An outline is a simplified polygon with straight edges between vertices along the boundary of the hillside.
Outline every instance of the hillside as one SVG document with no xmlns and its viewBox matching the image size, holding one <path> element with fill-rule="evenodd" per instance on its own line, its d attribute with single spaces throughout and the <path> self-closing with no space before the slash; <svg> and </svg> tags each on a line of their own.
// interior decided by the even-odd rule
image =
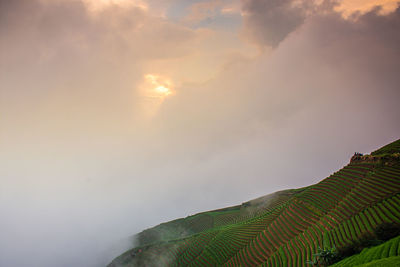
<svg viewBox="0 0 400 267">
<path fill-rule="evenodd" d="M 387 223 L 400 223 L 400 139 L 367 155 L 358 154 L 352 157 L 350 163 L 317 184 L 304 188 L 281 191 L 228 208 L 210 211 L 165 223 L 137 234 L 137 246 L 121 255 L 112 262 L 108 267 L 125 266 L 292 266 L 306 266 L 308 261 L 313 260 L 318 248 L 336 248 L 344 253 L 355 243 L 368 237 L 376 237 L 376 229 Z M 400 255 L 400 251 L 397 250 L 390 255 L 395 256 Z"/>
<path fill-rule="evenodd" d="M 370 248 L 366 248 L 359 254 L 345 258 L 345 259 L 331 266 L 333 267 L 340 267 L 365 266 L 383 266 L 387 267 L 392 266 L 400 266 L 400 236 L 396 237 L 380 245 Z"/>
</svg>

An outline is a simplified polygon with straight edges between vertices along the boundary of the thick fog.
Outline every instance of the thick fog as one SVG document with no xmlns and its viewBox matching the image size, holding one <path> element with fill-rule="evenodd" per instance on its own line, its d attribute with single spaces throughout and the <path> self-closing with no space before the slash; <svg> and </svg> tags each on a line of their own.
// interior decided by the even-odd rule
<svg viewBox="0 0 400 267">
<path fill-rule="evenodd" d="M 400 75 L 400 10 L 374 9 L 344 16 L 334 1 L 255 0 L 229 1 L 176 1 L 0 0 L 0 235 L 0 266 L 104 266 L 130 246 L 129 237 L 144 229 L 166 221 L 203 211 L 237 204 L 278 190 L 306 186 L 319 181 L 345 165 L 354 152 L 368 153 L 400 137 Z M 160 88 L 157 96 L 152 86 Z"/>
</svg>

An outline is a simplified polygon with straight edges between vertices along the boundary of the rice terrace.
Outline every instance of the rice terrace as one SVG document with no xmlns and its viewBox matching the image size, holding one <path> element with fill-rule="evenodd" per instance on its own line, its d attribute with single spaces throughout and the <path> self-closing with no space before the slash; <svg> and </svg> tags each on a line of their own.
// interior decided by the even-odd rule
<svg viewBox="0 0 400 267">
<path fill-rule="evenodd" d="M 327 266 L 335 263 L 334 266 L 399 266 L 400 260 L 400 139 L 367 155 L 356 153 L 351 159 L 350 163 L 317 184 L 302 188 L 281 191 L 231 207 L 201 213 L 162 224 L 150 229 L 145 230 L 136 236 L 137 245 L 114 260 L 108 267 L 121 266 Z"/>
</svg>

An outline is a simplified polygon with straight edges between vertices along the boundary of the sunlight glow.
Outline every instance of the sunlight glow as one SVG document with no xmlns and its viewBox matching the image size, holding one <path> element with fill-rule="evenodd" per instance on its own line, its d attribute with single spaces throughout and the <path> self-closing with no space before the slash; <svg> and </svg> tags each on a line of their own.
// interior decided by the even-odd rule
<svg viewBox="0 0 400 267">
<path fill-rule="evenodd" d="M 170 88 L 172 87 L 172 83 L 171 82 L 168 78 L 162 77 L 158 75 L 152 74 L 147 74 L 146 76 L 145 74 L 145 79 L 149 87 L 147 89 L 147 96 L 152 97 L 163 98 L 167 96 L 172 94 L 172 92 Z"/>
<path fill-rule="evenodd" d="M 159 86 L 156 88 L 155 89 L 157 92 L 162 94 L 166 94 L 170 93 L 170 91 L 167 87 L 163 86 Z"/>
<path fill-rule="evenodd" d="M 174 85 L 170 79 L 164 76 L 157 74 L 147 74 L 143 76 L 143 80 L 139 88 L 142 98 L 140 103 L 138 107 L 141 111 L 141 113 L 145 119 L 150 119 L 156 116 L 163 102 L 169 97 L 175 94 L 173 90 Z"/>
</svg>

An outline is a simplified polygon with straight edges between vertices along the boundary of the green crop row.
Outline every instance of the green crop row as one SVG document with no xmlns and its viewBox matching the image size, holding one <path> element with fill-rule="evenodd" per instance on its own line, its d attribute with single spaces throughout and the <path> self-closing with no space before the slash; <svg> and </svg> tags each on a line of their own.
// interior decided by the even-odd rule
<svg viewBox="0 0 400 267">
<path fill-rule="evenodd" d="M 349 267 L 364 264 L 372 261 L 395 256 L 400 256 L 400 236 L 392 239 L 378 246 L 364 249 L 361 253 L 347 258 L 333 265 L 333 267 Z"/>
</svg>

